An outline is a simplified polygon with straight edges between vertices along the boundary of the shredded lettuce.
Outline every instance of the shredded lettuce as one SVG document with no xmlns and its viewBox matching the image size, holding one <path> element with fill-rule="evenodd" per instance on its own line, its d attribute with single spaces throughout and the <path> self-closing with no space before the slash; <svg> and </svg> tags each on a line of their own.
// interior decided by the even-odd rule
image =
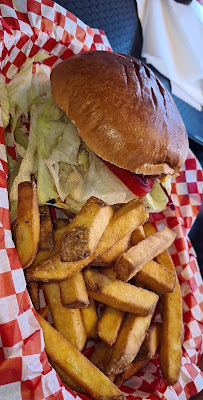
<svg viewBox="0 0 203 400">
<path fill-rule="evenodd" d="M 89 165 L 89 159 L 88 152 L 84 149 L 80 151 L 78 155 L 78 164 L 85 166 L 83 167 L 88 167 Z"/>
<path fill-rule="evenodd" d="M 57 162 L 62 162 L 67 163 L 73 165 L 77 165 L 78 163 L 77 159 L 80 143 L 80 139 L 78 135 L 76 127 L 70 122 L 68 124 L 64 124 L 65 128 L 63 133 L 60 138 L 60 139 L 54 148 L 47 162 L 49 165 L 53 164 Z"/>
<path fill-rule="evenodd" d="M 63 133 L 66 128 L 66 124 L 59 119 L 57 120 L 55 119 L 56 111 L 58 111 L 58 107 L 52 98 L 48 100 L 44 99 L 43 104 L 42 112 L 40 114 L 38 118 L 37 130 L 36 134 L 37 138 L 37 143 L 38 153 L 40 153 L 43 158 L 48 159 L 49 155 L 57 145 L 59 138 Z M 52 116 L 52 112 L 54 116 L 54 120 Z"/>
<path fill-rule="evenodd" d="M 41 64 L 36 64 L 35 67 L 35 74 L 32 75 L 32 79 L 30 87 L 28 94 L 28 100 L 29 108 L 33 103 L 34 102 L 39 101 L 40 96 L 46 94 L 46 98 L 50 98 L 51 96 L 50 75 L 50 69 L 48 66 Z M 44 61 L 39 59 L 37 60 L 35 59 L 35 61 L 42 61 Z M 44 53 L 40 53 L 38 54 L 42 54 Z"/>
<path fill-rule="evenodd" d="M 37 184 L 38 200 L 40 205 L 42 205 L 48 202 L 49 200 L 58 198 L 58 194 L 56 188 L 49 170 L 45 163 L 45 160 L 39 154 L 38 161 L 37 180 Z"/>
<path fill-rule="evenodd" d="M 40 62 L 50 57 L 50 56 L 44 53 L 40 52 L 32 58 L 28 58 L 21 69 L 7 85 L 7 89 L 10 106 L 10 111 L 13 118 L 18 110 L 24 116 L 28 117 L 28 112 L 31 102 L 34 98 L 33 93 L 31 94 L 34 90 L 37 96 L 38 92 L 37 88 L 41 85 L 39 85 L 39 81 L 33 78 L 32 70 L 34 62 Z"/>
<path fill-rule="evenodd" d="M 28 146 L 28 138 L 25 136 L 26 130 L 24 126 L 20 127 L 18 127 L 16 128 L 14 133 L 16 142 L 18 144 L 22 147 L 23 147 L 23 148 L 25 152 Z"/>
<path fill-rule="evenodd" d="M 28 140 L 24 134 L 25 132 L 24 126 L 20 127 L 16 127 L 14 131 L 12 130 L 11 134 L 12 136 L 13 141 L 16 147 L 18 155 L 23 158 L 25 157 L 26 152 L 28 145 Z"/>
</svg>

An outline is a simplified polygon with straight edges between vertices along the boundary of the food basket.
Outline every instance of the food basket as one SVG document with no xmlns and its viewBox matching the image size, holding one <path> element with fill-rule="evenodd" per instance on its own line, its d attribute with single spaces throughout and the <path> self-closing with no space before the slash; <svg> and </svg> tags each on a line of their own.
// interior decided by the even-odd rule
<svg viewBox="0 0 203 400">
<path fill-rule="evenodd" d="M 74 392 L 63 384 L 55 371 L 50 365 L 44 350 L 44 344 L 42 332 L 28 294 L 23 271 L 11 236 L 7 184 L 7 152 L 14 157 L 15 152 L 12 144 L 5 147 L 4 131 L 0 112 L 0 271 L 0 399 L 18 400 L 41 399 L 71 399 L 77 397 L 83 399 L 88 397 Z M 176 239 L 170 250 L 176 269 L 181 287 L 183 303 L 184 333 L 182 365 L 179 382 L 172 387 L 168 387 L 160 372 L 158 354 L 137 374 L 120 387 L 128 399 L 165 399 L 169 400 L 182 399 L 187 399 L 192 395 L 200 392 L 203 387 L 203 375 L 198 366 L 200 361 L 202 349 L 202 328 L 203 288 L 201 275 L 197 264 L 195 252 L 188 238 L 188 234 L 197 215 L 202 201 L 203 175 L 200 164 L 190 150 L 186 161 L 177 178 L 172 182 L 172 199 L 175 206 L 175 212 L 169 208 L 164 212 L 151 214 L 150 219 L 159 231 L 165 225 L 177 232 Z M 49 75 L 51 68 L 64 59 L 82 51 L 103 50 L 111 51 L 111 47 L 103 31 L 91 28 L 87 26 L 75 16 L 57 4 L 49 0 L 38 0 L 20 1 L 2 0 L 1 5 L 0 51 L 1 63 L 1 79 L 8 83 L 15 75 L 27 59 L 42 51 L 52 56 L 41 63 Z M 88 346 L 96 346 L 92 341 Z"/>
</svg>

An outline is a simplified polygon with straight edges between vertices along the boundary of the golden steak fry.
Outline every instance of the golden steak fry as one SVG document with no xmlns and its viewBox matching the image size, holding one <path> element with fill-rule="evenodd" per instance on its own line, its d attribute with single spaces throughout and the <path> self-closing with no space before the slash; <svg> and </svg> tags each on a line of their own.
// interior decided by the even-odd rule
<svg viewBox="0 0 203 400">
<path fill-rule="evenodd" d="M 129 235 L 134 230 L 140 225 L 144 223 L 148 218 L 149 215 L 146 209 L 145 204 L 142 200 L 135 199 L 124 205 L 115 212 L 108 225 L 105 231 L 94 252 L 95 258 L 109 249 L 117 242 L 125 236 Z"/>
<path fill-rule="evenodd" d="M 17 252 L 23 268 L 27 268 L 31 264 L 35 257 L 37 253 L 40 237 L 40 219 L 38 201 L 36 184 L 32 180 L 32 182 L 25 181 L 18 185 L 18 196 L 17 217 L 15 223 L 15 243 Z"/>
<path fill-rule="evenodd" d="M 130 239 L 131 245 L 133 246 L 137 244 L 144 239 L 145 239 L 145 235 L 144 230 L 142 225 L 137 228 L 137 229 L 133 231 Z"/>
<path fill-rule="evenodd" d="M 92 254 L 84 259 L 78 261 L 72 262 L 62 262 L 60 258 L 60 253 L 57 254 L 48 259 L 32 268 L 29 269 L 26 274 L 26 279 L 29 281 L 33 281 L 37 280 L 45 282 L 58 281 L 66 280 L 74 275 L 75 273 L 80 271 L 92 261 Z"/>
<path fill-rule="evenodd" d="M 89 297 L 101 302 L 112 307 L 117 308 L 124 311 L 142 315 L 147 315 L 154 312 L 158 299 L 158 295 L 150 291 L 140 288 L 134 286 L 128 283 L 125 283 L 121 281 L 110 278 L 96 271 L 87 268 L 84 272 L 84 277 Z"/>
<path fill-rule="evenodd" d="M 175 286 L 176 280 L 176 274 L 153 260 L 151 260 L 143 266 L 139 272 L 132 278 L 133 282 L 136 284 L 137 281 L 141 283 L 146 287 L 151 290 L 159 294 L 167 293 L 173 291 Z"/>
<path fill-rule="evenodd" d="M 89 300 L 82 272 L 78 271 L 80 272 L 76 272 L 73 276 L 66 280 L 60 282 L 59 284 L 61 296 L 61 300 L 63 305 L 70 308 L 81 308 L 86 306 L 89 304 Z"/>
<path fill-rule="evenodd" d="M 156 324 L 152 323 L 148 332 L 135 359 L 128 365 L 122 373 L 116 376 L 115 380 L 115 384 L 118 386 L 122 385 L 122 384 L 146 365 L 149 361 L 155 354 L 160 341 L 160 324 Z"/>
<path fill-rule="evenodd" d="M 61 240 L 65 230 L 65 227 L 61 227 L 61 228 L 54 230 L 54 248 L 52 251 L 48 250 L 40 250 L 38 251 L 34 260 L 30 266 L 29 269 L 33 269 L 39 264 L 45 261 L 58 253 L 59 253 L 61 245 Z"/>
<path fill-rule="evenodd" d="M 42 317 L 38 315 L 39 322 L 41 326 L 43 333 L 45 344 L 45 350 L 48 356 L 74 380 L 77 384 L 81 385 L 88 394 L 95 400 L 124 400 L 124 396 L 120 390 L 96 367 L 81 353 L 74 347 Z"/>
<path fill-rule="evenodd" d="M 39 301 L 39 283 L 37 282 L 28 282 L 27 287 L 31 300 L 35 309 L 35 310 L 39 310 L 40 306 Z"/>
<path fill-rule="evenodd" d="M 96 347 L 89 360 L 103 372 L 105 373 L 106 366 L 108 363 L 111 356 L 112 351 L 112 347 L 110 346 L 106 343 L 102 341 L 100 341 L 98 345 Z"/>
<path fill-rule="evenodd" d="M 108 267 L 114 265 L 115 262 L 120 255 L 121 254 L 125 251 L 126 251 L 129 246 L 130 238 L 131 235 L 130 234 L 125 236 L 119 240 L 108 250 L 103 253 L 98 257 L 91 263 L 91 266 L 97 266 Z"/>
<path fill-rule="evenodd" d="M 115 343 L 118 335 L 119 330 L 123 321 L 124 313 L 123 311 L 109 306 L 105 306 L 104 310 L 100 319 L 98 323 L 98 328 L 97 326 L 99 336 L 102 340 L 111 346 Z"/>
<path fill-rule="evenodd" d="M 53 360 L 49 359 L 50 363 L 56 371 L 60 377 L 63 382 L 72 389 L 76 391 L 77 392 L 85 394 L 87 393 L 82 386 L 75 382 L 63 369 L 56 364 Z"/>
<path fill-rule="evenodd" d="M 114 268 L 117 274 L 118 279 L 125 281 L 130 280 L 142 267 L 144 265 L 155 257 L 160 253 L 168 248 L 173 242 L 176 236 L 176 235 L 173 231 L 166 227 L 162 231 L 158 232 L 151 236 L 143 240 L 136 245 L 131 248 L 120 256 L 117 261 Z"/>
<path fill-rule="evenodd" d="M 49 207 L 46 205 L 39 207 L 40 217 L 40 233 L 39 250 L 46 250 L 50 251 L 54 250 L 54 241 L 53 226 L 50 214 Z"/>
<path fill-rule="evenodd" d="M 43 285 L 44 292 L 51 312 L 55 328 L 76 348 L 81 351 L 84 347 L 87 337 L 86 333 L 80 312 L 80 310 L 76 309 L 70 309 L 63 306 L 61 302 L 59 285 L 56 281 L 55 283 L 47 283 Z"/>
<path fill-rule="evenodd" d="M 71 222 L 67 227 L 62 239 L 61 252 L 61 261 L 73 262 L 86 258 L 93 252 L 97 245 L 109 222 L 109 221 L 113 214 L 113 210 L 111 206 L 108 205 L 104 202 L 94 197 L 90 197 L 85 204 L 79 213 Z"/>
<path fill-rule="evenodd" d="M 103 312 L 98 324 L 98 333 L 101 339 L 103 340 L 111 346 L 114 344 L 117 338 L 119 330 L 121 326 L 124 314 L 124 312 L 118 309 L 106 305 Z M 116 275 L 113 269 L 114 268 L 102 268 L 101 267 L 100 272 L 104 274 L 111 278 L 116 279 Z"/>
<path fill-rule="evenodd" d="M 90 339 L 97 339 L 98 337 L 97 326 L 98 322 L 98 318 L 96 310 L 95 302 L 94 300 L 90 298 L 89 300 L 90 302 L 88 306 L 81 308 L 81 313 L 87 336 Z"/>
<path fill-rule="evenodd" d="M 128 313 L 125 317 L 122 325 L 117 339 L 113 347 L 110 359 L 108 364 L 106 367 L 106 371 L 107 375 L 112 374 L 116 374 L 122 373 L 125 368 L 133 361 L 137 354 L 149 328 L 153 314 L 150 314 L 146 316 L 141 316 Z"/>
<path fill-rule="evenodd" d="M 182 349 L 183 327 L 182 306 L 182 302 L 180 286 L 177 279 L 175 288 L 173 292 L 162 295 L 162 327 L 161 334 L 160 353 L 159 357 L 161 370 L 163 374 L 169 385 L 173 385 L 178 381 L 180 373 L 182 356 Z"/>
<path fill-rule="evenodd" d="M 159 357 L 161 370 L 169 385 L 173 385 L 178 381 L 180 373 L 182 356 L 182 347 L 183 327 L 182 300 L 179 282 L 177 277 L 174 292 L 165 294 L 162 297 L 162 325 L 161 334 L 160 353 Z M 175 268 L 170 255 L 166 249 L 165 251 L 157 255 L 156 260 L 166 268 L 175 273 Z M 153 235 L 156 231 L 152 224 L 146 223 L 144 226 L 145 236 Z"/>
</svg>

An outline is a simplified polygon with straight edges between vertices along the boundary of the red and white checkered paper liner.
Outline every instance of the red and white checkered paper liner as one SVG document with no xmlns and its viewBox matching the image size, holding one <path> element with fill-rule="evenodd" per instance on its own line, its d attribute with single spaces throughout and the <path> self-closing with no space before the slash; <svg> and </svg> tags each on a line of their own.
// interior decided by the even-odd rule
<svg viewBox="0 0 203 400">
<path fill-rule="evenodd" d="M 18 400 L 43 399 L 72 399 L 76 398 L 87 399 L 84 395 L 77 394 L 63 385 L 58 376 L 49 364 L 44 349 L 43 336 L 27 291 L 23 272 L 11 237 L 7 188 L 7 159 L 2 124 L 0 119 L 0 276 L 0 399 Z M 200 208 L 202 197 L 203 177 L 201 166 L 190 151 L 185 164 L 176 180 L 172 186 L 172 198 L 176 208 L 175 212 L 169 209 L 165 212 L 151 215 L 151 220 L 159 230 L 166 224 L 178 234 L 174 244 L 171 248 L 172 257 L 176 267 L 181 286 L 183 301 L 185 333 L 183 348 L 182 367 L 179 382 L 172 387 L 167 387 L 166 383 L 161 374 L 157 355 L 144 369 L 125 383 L 121 388 L 126 395 L 127 399 L 157 399 L 161 398 L 167 400 L 186 399 L 200 391 L 203 387 L 203 377 L 198 367 L 202 349 L 202 332 L 203 286 L 194 251 L 187 236 Z M 5 77 L 7 82 L 15 75 L 28 57 L 32 57 L 41 49 L 53 56 L 43 63 L 52 67 L 58 62 L 72 55 L 85 50 L 111 50 L 109 43 L 104 33 L 100 30 L 90 28 L 76 17 L 57 4 L 47 0 L 12 0 L 1 0 L 0 43 L 1 74 Z"/>
</svg>

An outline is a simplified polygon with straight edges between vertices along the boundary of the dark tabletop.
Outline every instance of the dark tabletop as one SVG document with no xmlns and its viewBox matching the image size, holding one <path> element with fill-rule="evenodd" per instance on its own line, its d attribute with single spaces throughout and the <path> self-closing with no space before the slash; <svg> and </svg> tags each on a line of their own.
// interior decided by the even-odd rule
<svg viewBox="0 0 203 400">
<path fill-rule="evenodd" d="M 71 12 L 92 28 L 98 28 L 104 30 L 113 50 L 120 53 L 129 54 L 141 59 L 142 39 L 142 32 L 137 13 L 136 0 L 99 0 L 57 0 L 56 2 Z M 198 111 L 175 96 L 172 95 L 182 117 L 189 137 L 190 147 L 203 167 L 203 112 Z M 189 235 L 193 246 L 196 251 L 198 262 L 203 275 L 203 247 L 202 243 L 203 231 L 203 206 L 191 230 Z M 156 70 L 152 68 L 156 74 L 170 91 L 170 84 L 168 80 Z M 179 1 L 183 3 L 185 0 Z M 186 0 L 185 3 L 190 2 Z"/>
</svg>

